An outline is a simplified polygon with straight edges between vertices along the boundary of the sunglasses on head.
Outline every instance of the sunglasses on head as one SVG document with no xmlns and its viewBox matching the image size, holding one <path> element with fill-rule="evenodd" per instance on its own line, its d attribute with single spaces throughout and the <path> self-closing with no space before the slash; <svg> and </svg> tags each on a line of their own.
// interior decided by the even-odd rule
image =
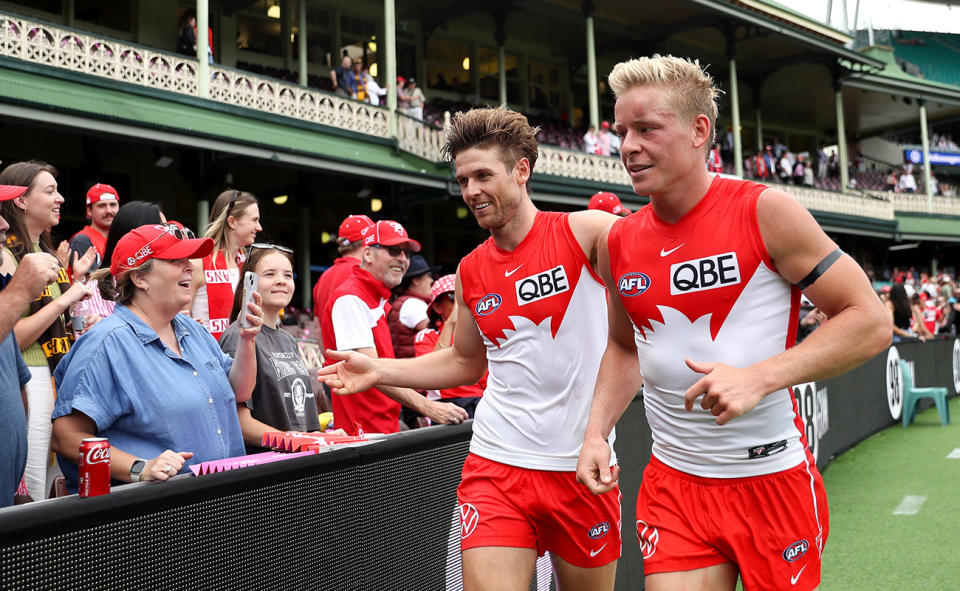
<svg viewBox="0 0 960 591">
<path fill-rule="evenodd" d="M 381 249 L 386 250 L 388 254 L 392 257 L 398 257 L 404 253 L 409 260 L 413 256 L 413 251 L 409 249 L 405 249 L 399 246 L 387 246 L 378 244 L 374 244 L 373 247 Z"/>
<path fill-rule="evenodd" d="M 251 250 L 256 249 L 273 249 L 281 251 L 292 255 L 294 251 L 290 248 L 285 246 L 275 244 L 267 243 L 254 243 L 247 247 Z"/>
</svg>

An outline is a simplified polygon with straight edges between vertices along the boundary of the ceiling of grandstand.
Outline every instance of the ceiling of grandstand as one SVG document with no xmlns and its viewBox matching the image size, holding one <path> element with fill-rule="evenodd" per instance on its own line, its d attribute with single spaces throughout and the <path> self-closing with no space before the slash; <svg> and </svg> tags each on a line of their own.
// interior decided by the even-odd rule
<svg viewBox="0 0 960 591">
<path fill-rule="evenodd" d="M 601 80 L 615 62 L 641 55 L 663 53 L 693 57 L 705 64 L 727 94 L 721 105 L 721 117 L 729 117 L 729 53 L 732 47 L 738 73 L 742 123 L 749 125 L 754 121 L 754 105 L 761 103 L 764 128 L 824 137 L 836 134 L 834 77 L 866 79 L 883 67 L 882 61 L 847 48 L 848 36 L 795 12 L 755 0 L 664 0 L 639 4 L 632 0 L 597 0 L 591 3 L 594 15 L 598 70 Z M 567 59 L 575 77 L 585 78 L 585 34 L 584 3 L 579 0 L 496 0 L 480 4 L 469 0 L 404 0 L 397 5 L 398 19 L 421 20 L 425 38 L 444 29 L 462 27 L 488 31 L 493 45 L 500 22 L 508 46 L 519 41 L 549 48 L 553 55 Z M 919 126 L 916 90 L 906 87 L 900 92 L 875 80 L 843 90 L 847 133 L 862 135 Z M 930 121 L 960 116 L 960 90 L 947 91 L 926 102 Z"/>
</svg>

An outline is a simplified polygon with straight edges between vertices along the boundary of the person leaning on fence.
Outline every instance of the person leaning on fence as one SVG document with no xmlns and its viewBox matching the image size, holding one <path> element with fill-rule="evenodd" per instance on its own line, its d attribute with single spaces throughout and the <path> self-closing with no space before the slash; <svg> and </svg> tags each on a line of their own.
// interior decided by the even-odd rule
<svg viewBox="0 0 960 591">
<path fill-rule="evenodd" d="M 243 455 L 245 451 L 236 405 L 249 399 L 256 381 L 255 338 L 263 322 L 257 295 L 247 314 L 253 328 L 242 330 L 234 359 L 222 352 L 212 336 L 189 317 L 179 313 L 190 300 L 191 259 L 207 256 L 214 246 L 211 239 L 183 239 L 180 229 L 168 223 L 141 226 L 125 235 L 117 244 L 111 259 L 110 274 L 98 285 L 106 299 L 116 299 L 115 312 L 91 329 L 63 359 L 53 375 L 59 392 L 53 415 L 54 446 L 70 492 L 77 490 L 77 451 L 83 437 L 107 437 L 111 445 L 111 474 L 114 481 L 168 480 L 189 464 Z"/>
</svg>

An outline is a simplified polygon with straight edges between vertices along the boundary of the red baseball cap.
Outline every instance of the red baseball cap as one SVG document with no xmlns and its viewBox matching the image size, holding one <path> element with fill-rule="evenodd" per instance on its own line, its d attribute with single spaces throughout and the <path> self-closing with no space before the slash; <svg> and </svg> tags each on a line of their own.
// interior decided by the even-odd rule
<svg viewBox="0 0 960 591">
<path fill-rule="evenodd" d="M 601 124 L 601 128 L 605 129 L 609 129 L 610 127 L 610 123 L 607 121 L 602 121 Z"/>
<path fill-rule="evenodd" d="M 12 185 L 0 185 L 0 201 L 7 201 L 23 195 L 28 189 L 27 187 Z"/>
<path fill-rule="evenodd" d="M 362 230 L 375 224 L 367 215 L 349 215 L 340 225 L 338 231 L 338 237 L 343 238 L 350 242 L 354 242 L 362 239 Z"/>
<path fill-rule="evenodd" d="M 170 224 L 147 224 L 139 227 L 125 234 L 117 243 L 111 259 L 110 273 L 115 276 L 120 272 L 136 268 L 150 259 L 171 260 L 201 258 L 213 252 L 214 243 L 211 238 L 189 239 L 181 239 L 182 233 L 177 226 Z"/>
<path fill-rule="evenodd" d="M 410 239 L 406 231 L 400 223 L 390 220 L 381 220 L 363 230 L 363 246 L 369 246 L 373 245 L 392 246 L 405 245 L 411 250 L 418 253 L 421 249 L 420 242 Z"/>
<path fill-rule="evenodd" d="M 456 278 L 455 274 L 447 274 L 435 280 L 431 288 L 431 297 L 430 302 L 431 304 L 441 295 L 448 292 L 455 292 L 455 288 Z"/>
<path fill-rule="evenodd" d="M 86 205 L 89 206 L 102 200 L 110 200 L 119 201 L 118 194 L 115 188 L 107 184 L 97 183 L 89 189 L 86 195 Z"/>
<path fill-rule="evenodd" d="M 608 192 L 598 192 L 592 196 L 589 202 L 588 209 L 605 211 L 612 214 L 619 215 L 627 215 L 631 213 L 630 209 L 622 205 L 621 201 L 615 194 Z"/>
</svg>

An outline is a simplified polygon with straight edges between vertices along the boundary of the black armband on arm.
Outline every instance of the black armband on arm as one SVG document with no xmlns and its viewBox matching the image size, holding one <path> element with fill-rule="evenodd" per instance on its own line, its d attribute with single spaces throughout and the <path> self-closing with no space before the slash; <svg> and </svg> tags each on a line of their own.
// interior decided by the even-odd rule
<svg viewBox="0 0 960 591">
<path fill-rule="evenodd" d="M 795 284 L 802 291 L 811 285 L 831 267 L 844 253 L 839 247 L 821 260 L 808 275 Z"/>
</svg>

